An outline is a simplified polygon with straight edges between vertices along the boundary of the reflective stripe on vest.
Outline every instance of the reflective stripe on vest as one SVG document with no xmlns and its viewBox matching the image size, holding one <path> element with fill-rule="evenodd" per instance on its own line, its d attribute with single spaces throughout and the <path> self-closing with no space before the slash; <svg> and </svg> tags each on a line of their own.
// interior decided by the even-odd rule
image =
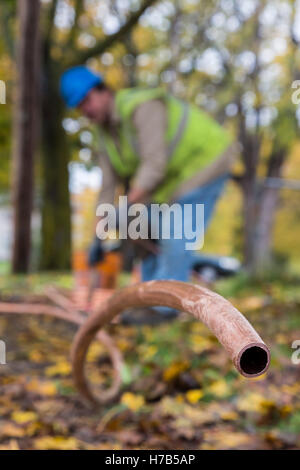
<svg viewBox="0 0 300 470">
<path fill-rule="evenodd" d="M 182 115 L 176 133 L 173 138 L 169 144 L 167 149 L 168 157 L 169 159 L 171 156 L 174 152 L 182 136 L 186 126 L 188 119 L 189 107 L 188 103 L 184 102 L 181 102 L 182 108 Z"/>
</svg>

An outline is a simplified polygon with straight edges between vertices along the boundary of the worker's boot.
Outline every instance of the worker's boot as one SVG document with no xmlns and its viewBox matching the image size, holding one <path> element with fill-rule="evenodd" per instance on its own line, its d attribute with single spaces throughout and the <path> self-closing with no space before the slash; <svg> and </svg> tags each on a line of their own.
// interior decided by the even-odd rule
<svg viewBox="0 0 300 470">
<path fill-rule="evenodd" d="M 164 323 L 169 322 L 176 318 L 179 312 L 173 309 L 170 309 L 166 312 L 160 312 L 158 308 L 146 307 L 141 308 L 129 309 L 123 312 L 120 317 L 120 323 L 124 325 L 155 325 Z"/>
</svg>

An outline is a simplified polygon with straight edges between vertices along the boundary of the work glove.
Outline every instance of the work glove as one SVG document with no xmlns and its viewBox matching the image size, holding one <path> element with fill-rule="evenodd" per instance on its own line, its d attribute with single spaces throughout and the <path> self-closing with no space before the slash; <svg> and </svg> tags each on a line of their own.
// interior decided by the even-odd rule
<svg viewBox="0 0 300 470">
<path fill-rule="evenodd" d="M 93 267 L 103 260 L 104 258 L 104 252 L 101 241 L 96 235 L 90 247 L 88 253 L 88 265 L 89 267 Z"/>
</svg>

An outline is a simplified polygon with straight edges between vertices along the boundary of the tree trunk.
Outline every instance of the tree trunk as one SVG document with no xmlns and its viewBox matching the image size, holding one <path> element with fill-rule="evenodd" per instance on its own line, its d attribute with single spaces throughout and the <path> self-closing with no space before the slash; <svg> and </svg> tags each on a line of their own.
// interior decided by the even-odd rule
<svg viewBox="0 0 300 470">
<path fill-rule="evenodd" d="M 278 199 L 278 189 L 270 188 L 265 188 L 262 193 L 257 210 L 257 214 L 254 233 L 254 240 L 252 258 L 250 266 L 250 270 L 252 274 L 259 277 L 272 268 L 272 235 Z"/>
<path fill-rule="evenodd" d="M 259 277 L 272 268 L 272 235 L 278 201 L 279 189 L 259 185 L 256 177 L 251 178 L 251 174 L 246 177 L 243 182 L 244 208 L 245 262 L 248 272 L 255 277 Z M 284 149 L 276 148 L 271 155 L 269 161 L 268 166 L 267 177 L 281 177 L 283 164 L 287 153 Z"/>
<path fill-rule="evenodd" d="M 252 262 L 253 256 L 253 252 L 255 249 L 255 234 L 256 212 L 256 207 L 255 180 L 251 181 L 247 180 L 243 187 L 243 210 L 244 232 L 244 262 L 248 271 Z"/>
<path fill-rule="evenodd" d="M 243 196 L 243 217 L 244 225 L 243 229 L 244 233 L 244 261 L 247 271 L 251 265 L 255 248 L 255 229 L 257 209 L 257 168 L 259 159 L 260 147 L 260 140 L 257 134 L 248 134 L 246 129 L 244 116 L 241 113 L 241 119 L 240 123 L 239 136 L 243 146 L 242 158 L 244 163 L 245 171 L 241 181 Z"/>
<path fill-rule="evenodd" d="M 59 82 L 60 70 L 53 62 L 45 60 L 44 64 L 43 77 L 44 84 L 42 108 L 42 187 L 42 241 L 40 259 L 40 270 L 69 270 L 71 265 L 71 213 L 69 189 L 69 179 L 68 166 L 70 159 L 70 151 L 65 133 L 62 124 L 64 113 L 64 107 L 59 92 Z"/>
<path fill-rule="evenodd" d="M 34 153 L 36 148 L 39 80 L 39 35 L 38 31 L 40 6 L 39 0 L 19 0 L 18 9 L 20 24 L 20 33 L 17 54 L 17 78 L 16 99 L 14 113 L 14 122 L 13 179 L 14 230 L 13 239 L 13 253 L 12 268 L 14 273 L 28 272 L 30 263 L 31 239 L 31 216 L 33 203 L 34 183 Z"/>
<path fill-rule="evenodd" d="M 278 189 L 265 186 L 261 190 L 258 202 L 257 217 L 255 228 L 255 235 L 253 256 L 251 268 L 252 273 L 256 276 L 259 277 L 272 268 L 272 239 L 273 229 L 278 201 L 279 197 L 279 193 Z M 278 178 L 282 176 L 282 170 L 285 159 L 288 152 L 288 149 L 275 144 L 274 149 L 269 159 L 268 166 L 267 177 L 273 177 Z"/>
</svg>

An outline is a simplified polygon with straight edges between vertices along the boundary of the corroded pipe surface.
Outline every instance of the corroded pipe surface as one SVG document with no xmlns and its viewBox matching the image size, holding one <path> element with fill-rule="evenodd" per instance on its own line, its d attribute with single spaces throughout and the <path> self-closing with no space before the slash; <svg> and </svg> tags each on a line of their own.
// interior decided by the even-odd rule
<svg viewBox="0 0 300 470">
<path fill-rule="evenodd" d="M 190 313 L 197 319 L 202 321 L 218 339 L 229 355 L 238 371 L 246 377 L 254 377 L 263 374 L 268 368 L 270 360 L 270 351 L 246 318 L 229 302 L 219 295 L 203 287 L 177 281 L 149 281 L 124 288 L 119 290 L 106 301 L 101 308 L 88 318 L 78 331 L 72 346 L 71 356 L 74 380 L 80 392 L 86 400 L 94 404 L 103 402 L 102 396 L 93 392 L 87 383 L 84 372 L 84 365 L 87 352 L 92 340 L 100 329 L 125 309 L 133 307 L 154 306 L 166 306 Z"/>
</svg>

